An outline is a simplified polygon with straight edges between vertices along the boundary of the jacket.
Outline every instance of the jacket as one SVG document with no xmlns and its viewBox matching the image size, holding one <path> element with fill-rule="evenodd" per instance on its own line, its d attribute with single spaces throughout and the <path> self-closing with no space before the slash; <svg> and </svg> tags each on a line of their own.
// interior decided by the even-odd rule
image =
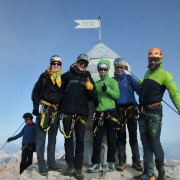
<svg viewBox="0 0 180 180">
<path fill-rule="evenodd" d="M 88 117 L 89 112 L 88 101 L 93 100 L 91 101 L 95 101 L 96 97 L 97 97 L 96 92 L 95 85 L 90 73 L 88 72 L 90 71 L 84 71 L 82 72 L 77 70 L 77 66 L 75 65 L 70 67 L 70 70 L 62 75 L 62 99 L 60 105 L 61 112 L 65 114 L 75 114 L 84 116 Z M 93 89 L 91 90 L 87 90 L 85 84 L 86 81 L 89 76 L 90 81 L 93 85 Z"/>
<path fill-rule="evenodd" d="M 45 72 L 41 74 L 38 80 L 35 85 L 33 90 L 32 97 L 33 104 L 36 109 L 38 109 L 39 104 L 41 99 L 42 99 L 52 104 L 58 104 L 60 100 L 61 91 L 61 87 L 58 87 L 56 83 L 54 86 L 50 78 L 48 71 L 46 70 Z"/>
<path fill-rule="evenodd" d="M 23 136 L 22 140 L 22 144 L 32 144 L 36 142 L 36 124 L 34 123 L 30 124 L 32 125 L 28 125 L 26 124 L 23 128 L 20 133 L 15 136 L 14 135 L 14 140 L 15 140 Z"/>
<path fill-rule="evenodd" d="M 132 76 L 129 77 L 131 78 L 133 87 L 132 87 L 127 78 L 127 74 L 125 72 L 121 74 L 116 74 L 115 72 L 114 76 L 115 74 L 115 79 L 118 83 L 119 89 L 121 94 L 119 99 L 117 100 L 116 101 L 116 105 L 120 105 L 135 104 L 137 103 L 135 98 L 134 91 L 139 95 L 141 90 L 141 86 L 136 79 Z"/>
<path fill-rule="evenodd" d="M 180 97 L 177 88 L 176 84 L 172 75 L 168 72 L 162 69 L 162 59 L 159 68 L 154 71 L 150 71 L 152 70 L 148 69 L 144 77 L 144 79 L 142 85 L 142 91 L 140 97 L 140 104 L 143 105 L 148 105 L 156 103 L 162 101 L 162 98 L 166 89 L 168 90 L 170 97 L 178 111 L 180 112 Z"/>
<path fill-rule="evenodd" d="M 103 63 L 107 64 L 108 68 L 108 70 L 105 74 L 104 76 L 100 76 L 101 79 L 96 82 L 95 84 L 98 97 L 98 100 L 99 104 L 97 108 L 96 107 L 96 111 L 103 111 L 112 109 L 116 108 L 115 100 L 117 100 L 120 96 L 120 94 L 118 84 L 116 80 L 112 78 L 110 78 L 108 72 L 110 68 L 110 62 L 107 60 L 100 60 L 98 64 Z M 105 84 L 107 87 L 106 93 L 102 91 L 102 87 Z"/>
</svg>

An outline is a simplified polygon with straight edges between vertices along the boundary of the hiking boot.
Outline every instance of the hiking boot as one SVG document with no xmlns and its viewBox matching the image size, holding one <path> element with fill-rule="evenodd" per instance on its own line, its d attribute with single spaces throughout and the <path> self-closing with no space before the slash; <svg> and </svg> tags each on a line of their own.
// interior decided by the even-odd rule
<svg viewBox="0 0 180 180">
<path fill-rule="evenodd" d="M 126 167 L 126 163 L 124 162 L 120 162 L 117 168 L 117 171 L 123 171 L 125 168 Z"/>
<path fill-rule="evenodd" d="M 155 180 L 155 175 L 154 174 L 150 175 L 149 175 L 145 173 L 142 174 L 138 176 L 135 176 L 131 179 L 134 180 Z"/>
<path fill-rule="evenodd" d="M 114 171 L 114 163 L 112 162 L 108 162 L 108 165 L 109 171 Z"/>
<path fill-rule="evenodd" d="M 142 167 L 140 162 L 133 162 L 132 165 L 132 167 L 136 169 L 138 171 L 143 171 L 143 167 Z"/>
<path fill-rule="evenodd" d="M 52 167 L 48 167 L 48 171 L 54 171 L 61 172 L 61 168 L 56 166 Z"/>
<path fill-rule="evenodd" d="M 68 164 L 67 167 L 65 174 L 67 176 L 71 176 L 75 175 L 75 170 L 73 166 L 74 165 Z"/>
<path fill-rule="evenodd" d="M 43 170 L 39 170 L 39 173 L 43 176 L 47 176 L 48 174 L 48 170 L 46 169 L 41 169 Z"/>
<path fill-rule="evenodd" d="M 82 171 L 82 169 L 76 169 L 75 171 L 75 175 L 76 179 L 80 180 L 84 179 L 84 175 Z"/>
<path fill-rule="evenodd" d="M 87 170 L 88 173 L 92 173 L 96 170 L 94 169 L 97 169 L 99 168 L 99 164 L 92 164 Z"/>
</svg>

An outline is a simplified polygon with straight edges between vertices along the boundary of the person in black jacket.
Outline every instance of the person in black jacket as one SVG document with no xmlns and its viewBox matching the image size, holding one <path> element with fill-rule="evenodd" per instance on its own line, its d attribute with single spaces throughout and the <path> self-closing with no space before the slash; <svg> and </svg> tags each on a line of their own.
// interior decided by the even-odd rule
<svg viewBox="0 0 180 180">
<path fill-rule="evenodd" d="M 32 164 L 33 157 L 33 153 L 35 150 L 35 142 L 36 138 L 35 123 L 31 120 L 33 120 L 33 117 L 31 113 L 25 113 L 23 116 L 24 119 L 26 124 L 23 128 L 20 133 L 13 137 L 8 138 L 7 141 L 8 142 L 14 141 L 15 140 L 23 136 L 22 143 L 22 149 L 21 147 L 22 152 L 21 157 L 20 170 L 20 174 L 22 174 L 25 169 Z"/>
<path fill-rule="evenodd" d="M 37 157 L 39 169 L 39 173 L 44 176 L 48 175 L 48 171 L 60 171 L 60 168 L 56 166 L 55 156 L 55 152 L 56 138 L 58 127 L 58 111 L 61 92 L 61 80 L 62 70 L 61 72 L 62 62 L 61 57 L 57 55 L 55 55 L 51 57 L 50 62 L 50 67 L 47 67 L 47 70 L 43 73 L 40 76 L 34 87 L 32 94 L 33 108 L 33 114 L 37 116 L 36 121 L 37 125 L 36 132 L 37 130 L 36 143 L 36 147 Z M 44 157 L 45 145 L 46 133 L 48 130 L 48 134 L 47 157 L 47 166 Z"/>
<path fill-rule="evenodd" d="M 88 104 L 88 100 L 96 100 L 96 94 L 95 85 L 90 73 L 86 69 L 89 62 L 88 58 L 86 54 L 80 54 L 77 59 L 76 64 L 71 66 L 69 71 L 62 75 L 62 94 L 63 94 L 61 102 L 61 113 L 63 114 L 62 119 L 63 132 L 65 139 L 65 158 L 68 166 L 67 167 L 66 175 L 70 176 L 75 175 L 77 179 L 84 179 L 84 176 L 82 172 L 83 158 L 84 146 L 85 126 L 88 116 L 89 111 Z M 74 128 L 76 136 L 76 142 L 75 155 L 74 157 L 73 134 L 72 132 Z"/>
</svg>

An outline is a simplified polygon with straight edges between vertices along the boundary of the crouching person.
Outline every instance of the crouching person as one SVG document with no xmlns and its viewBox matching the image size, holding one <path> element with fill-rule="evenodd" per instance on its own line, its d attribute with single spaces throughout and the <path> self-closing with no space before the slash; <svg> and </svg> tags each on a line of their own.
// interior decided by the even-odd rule
<svg viewBox="0 0 180 180">
<path fill-rule="evenodd" d="M 34 87 L 32 94 L 33 108 L 34 106 L 33 113 L 33 114 L 37 116 L 36 121 L 37 126 L 36 131 L 37 134 L 36 139 L 36 147 L 37 157 L 39 169 L 39 173 L 43 176 L 44 176 L 48 175 L 48 171 L 60 171 L 60 168 L 56 166 L 55 156 L 55 152 L 56 138 L 58 127 L 58 113 L 57 115 L 60 98 L 61 90 L 61 77 L 62 73 L 61 69 L 62 65 L 62 61 L 60 57 L 57 55 L 55 55 L 51 57 L 50 62 L 50 67 L 47 67 L 47 70 L 43 73 L 42 73 Z M 47 158 L 47 165 L 44 158 L 45 146 L 46 134 L 48 132 Z"/>
<path fill-rule="evenodd" d="M 33 153 L 35 150 L 36 144 L 35 146 L 36 134 L 35 127 L 36 127 L 34 122 L 33 121 L 33 117 L 31 113 L 25 113 L 23 116 L 24 119 L 26 124 L 23 128 L 20 133 L 13 137 L 8 138 L 7 141 L 8 142 L 10 142 L 19 138 L 23 136 L 22 143 L 22 149 L 21 147 L 22 152 L 21 157 L 20 170 L 20 174 L 22 174 L 24 170 L 32 164 L 33 158 Z"/>
</svg>

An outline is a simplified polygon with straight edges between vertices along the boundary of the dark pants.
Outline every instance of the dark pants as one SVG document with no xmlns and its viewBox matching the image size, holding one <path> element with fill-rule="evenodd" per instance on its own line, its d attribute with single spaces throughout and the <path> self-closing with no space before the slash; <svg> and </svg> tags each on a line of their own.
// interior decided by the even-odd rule
<svg viewBox="0 0 180 180">
<path fill-rule="evenodd" d="M 160 140 L 161 131 L 162 121 L 162 114 L 154 113 L 146 113 L 144 114 L 140 114 L 139 123 L 140 132 L 144 155 L 144 171 L 148 173 L 153 173 L 154 171 L 154 164 L 153 155 L 155 155 L 156 161 L 157 162 L 162 162 L 164 158 L 164 154 Z"/>
<path fill-rule="evenodd" d="M 56 114 L 55 120 L 53 125 L 52 123 L 52 125 L 48 131 L 44 131 L 39 127 L 40 119 L 41 121 L 41 116 L 38 116 L 36 120 L 36 125 L 37 123 L 36 130 L 36 146 L 37 158 L 38 162 L 39 170 L 46 169 L 48 165 L 48 167 L 55 167 L 56 165 L 55 156 L 55 152 L 56 138 L 58 127 L 58 119 Z M 47 164 L 46 166 L 46 162 L 44 158 L 45 146 L 46 136 L 46 132 L 48 133 L 48 137 L 47 154 Z"/>
<path fill-rule="evenodd" d="M 71 137 L 69 138 L 65 138 L 65 145 L 64 143 L 65 149 L 65 157 L 67 164 L 75 165 L 75 169 L 82 169 L 83 162 L 84 144 L 85 128 L 85 124 L 84 124 L 79 120 L 77 120 L 74 128 L 76 141 L 75 156 L 74 153 L 74 146 L 73 137 L 73 133 L 71 133 Z M 70 130 L 72 122 L 72 118 L 69 116 L 68 116 L 63 119 L 64 131 L 67 134 L 65 135 L 69 135 Z M 87 121 L 87 117 L 83 116 L 80 117 L 86 122 Z"/>
<path fill-rule="evenodd" d="M 93 164 L 99 164 L 100 162 L 100 157 L 101 147 L 103 139 L 104 131 L 106 127 L 107 137 L 107 143 L 108 147 L 107 158 L 107 162 L 115 162 L 115 158 L 116 146 L 116 131 L 117 123 L 112 120 L 111 118 L 105 119 L 106 117 L 106 115 L 103 115 L 105 116 L 104 121 L 104 126 L 98 126 L 98 130 L 96 134 L 96 136 L 94 136 L 93 145 L 93 152 L 91 160 Z M 111 112 L 112 116 L 116 117 L 118 116 L 114 115 L 114 112 Z M 104 113 L 106 114 L 106 112 Z"/>
<path fill-rule="evenodd" d="M 26 167 L 28 167 L 32 164 L 33 156 L 33 149 L 30 145 L 29 148 L 27 145 L 22 151 L 21 157 L 20 170 L 20 174 L 23 173 L 24 170 L 28 168 Z"/>
<path fill-rule="evenodd" d="M 132 161 L 135 162 L 140 162 L 140 157 L 138 144 L 137 135 L 137 121 L 134 117 L 134 113 L 133 115 L 132 111 L 127 112 L 132 114 L 126 114 L 128 115 L 126 116 L 131 118 L 127 119 L 127 126 L 129 134 L 129 141 L 132 153 Z M 126 162 L 126 124 L 123 128 L 117 131 L 117 146 L 118 156 L 119 162 Z M 129 116 L 130 115 L 132 116 Z"/>
</svg>

